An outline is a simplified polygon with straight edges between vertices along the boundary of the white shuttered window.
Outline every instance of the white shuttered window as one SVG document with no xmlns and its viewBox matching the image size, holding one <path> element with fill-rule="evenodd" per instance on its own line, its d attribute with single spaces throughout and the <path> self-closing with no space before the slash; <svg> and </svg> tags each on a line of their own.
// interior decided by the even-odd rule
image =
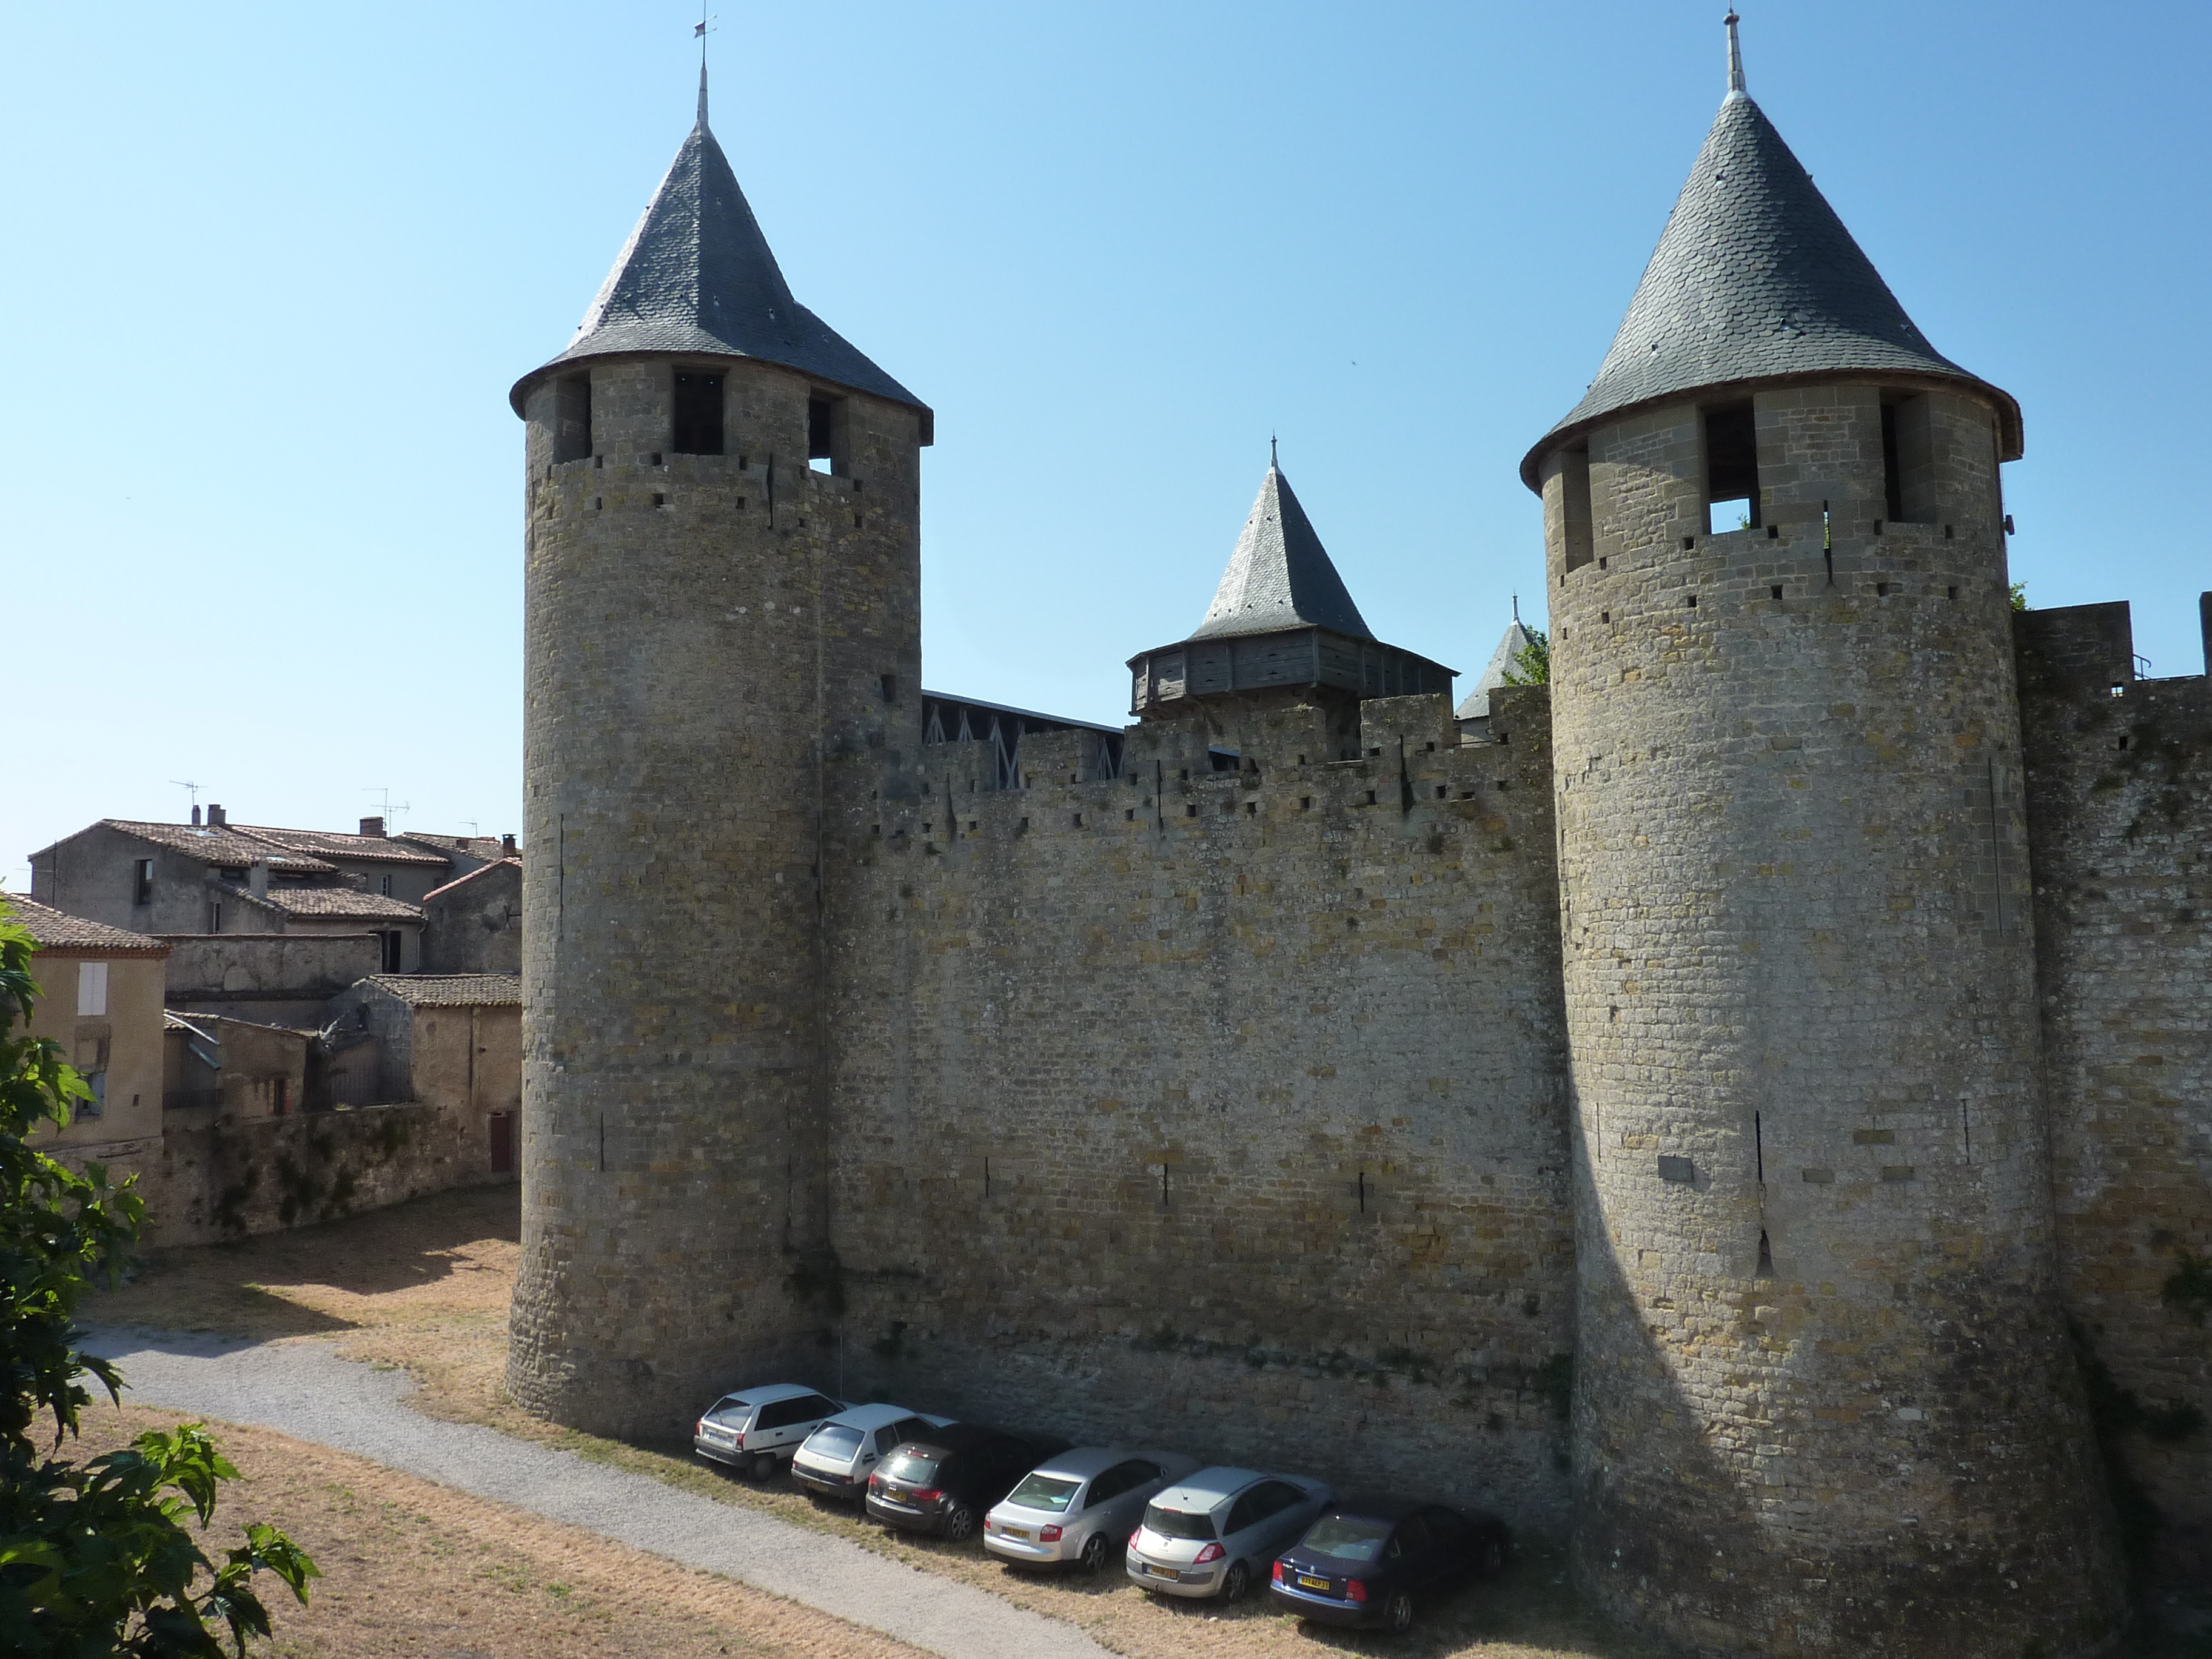
<svg viewBox="0 0 2212 1659">
<path fill-rule="evenodd" d="M 78 974 L 77 1014 L 82 1017 L 104 1017 L 107 1011 L 108 980 L 109 963 L 103 962 L 80 962 Z"/>
</svg>

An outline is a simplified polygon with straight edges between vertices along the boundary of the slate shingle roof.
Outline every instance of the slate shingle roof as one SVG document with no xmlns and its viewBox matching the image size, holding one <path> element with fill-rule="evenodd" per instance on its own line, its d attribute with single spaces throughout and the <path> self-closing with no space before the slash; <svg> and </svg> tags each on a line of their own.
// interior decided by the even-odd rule
<svg viewBox="0 0 2212 1659">
<path fill-rule="evenodd" d="M 2021 416 L 2014 399 L 1938 354 L 1903 308 L 1768 118 L 1747 95 L 1735 91 L 1724 100 L 1599 373 L 1581 402 L 1530 451 L 1522 465 L 1523 480 L 1537 489 L 1540 460 L 1564 439 L 1633 408 L 1698 389 L 1847 374 L 1922 382 L 1933 379 L 1964 384 L 1996 404 L 2007 459 L 2021 452 Z"/>
<path fill-rule="evenodd" d="M 76 917 L 14 893 L 0 893 L 0 921 L 14 921 L 29 932 L 41 951 L 75 955 L 167 957 L 172 948 L 161 939 Z"/>
<path fill-rule="evenodd" d="M 790 367 L 833 383 L 915 407 L 922 414 L 922 442 L 931 441 L 931 415 L 926 405 L 794 299 L 722 150 L 708 126 L 703 82 L 698 120 L 623 249 L 568 348 L 515 385 L 510 401 L 520 415 L 525 389 L 545 368 L 594 356 L 642 352 L 751 357 Z"/>
<path fill-rule="evenodd" d="M 1532 642 L 1527 629 L 1517 618 L 1510 623 L 1472 690 L 1455 711 L 1455 719 L 1486 718 L 1490 714 L 1490 693 L 1509 684 L 1505 676 L 1513 670 L 1521 653 L 1527 649 Z"/>
<path fill-rule="evenodd" d="M 521 985 L 519 975 L 489 974 L 483 975 L 371 975 L 362 982 L 411 1006 L 489 1006 L 521 1005 Z"/>
<path fill-rule="evenodd" d="M 1320 626 L 1358 640 L 1374 638 L 1285 478 L 1272 463 L 1206 615 L 1190 639 L 1261 634 L 1300 627 Z"/>
</svg>

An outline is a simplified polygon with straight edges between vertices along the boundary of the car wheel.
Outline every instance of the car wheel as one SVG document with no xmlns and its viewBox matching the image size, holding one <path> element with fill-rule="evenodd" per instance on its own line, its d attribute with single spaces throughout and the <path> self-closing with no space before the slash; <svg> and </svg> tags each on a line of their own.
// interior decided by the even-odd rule
<svg viewBox="0 0 2212 1659">
<path fill-rule="evenodd" d="M 965 1542 L 975 1532 L 976 1518 L 974 1510 L 965 1504 L 956 1504 L 946 1514 L 945 1523 L 945 1536 L 951 1541 L 957 1543 Z"/>
<path fill-rule="evenodd" d="M 1240 1560 L 1232 1564 L 1224 1574 L 1221 1592 L 1222 1601 L 1233 1602 L 1242 1600 L 1249 1587 L 1250 1573 L 1246 1562 Z"/>
<path fill-rule="evenodd" d="M 1404 1633 L 1413 1626 L 1414 1617 L 1414 1608 L 1412 1595 L 1401 1590 L 1389 1598 L 1385 1607 L 1385 1620 L 1388 1628 L 1395 1633 Z"/>
<path fill-rule="evenodd" d="M 773 1480 L 778 1472 L 778 1461 L 772 1453 L 763 1453 L 756 1455 L 751 1463 L 750 1474 L 754 1480 L 763 1482 Z"/>
<path fill-rule="evenodd" d="M 1094 1574 L 1102 1571 L 1107 1564 L 1110 1546 L 1103 1532 L 1094 1532 L 1083 1545 L 1079 1559 L 1079 1566 L 1086 1572 Z"/>
</svg>

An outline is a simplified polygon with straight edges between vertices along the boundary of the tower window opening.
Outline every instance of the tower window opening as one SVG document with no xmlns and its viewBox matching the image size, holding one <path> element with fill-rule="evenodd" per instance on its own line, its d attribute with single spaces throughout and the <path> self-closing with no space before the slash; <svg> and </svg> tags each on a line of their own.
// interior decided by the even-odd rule
<svg viewBox="0 0 2212 1659">
<path fill-rule="evenodd" d="M 1886 519 L 1899 524 L 1932 523 L 1936 518 L 1934 438 L 1929 401 L 1923 394 L 1886 398 L 1881 405 L 1881 435 L 1884 470 Z"/>
<path fill-rule="evenodd" d="M 1589 453 L 1586 445 L 1563 451 L 1559 457 L 1559 505 L 1561 562 L 1564 571 L 1571 571 L 1590 562 L 1595 556 Z"/>
<path fill-rule="evenodd" d="M 672 451 L 678 453 L 721 455 L 724 452 L 724 376 L 720 373 L 678 369 L 674 375 L 674 386 Z"/>
<path fill-rule="evenodd" d="M 1237 752 L 1216 748 L 1209 749 L 1208 755 L 1211 771 L 1216 774 L 1237 772 L 1239 769 L 1240 757 Z"/>
<path fill-rule="evenodd" d="M 885 703 L 895 703 L 897 699 L 897 683 L 896 675 L 887 673 L 880 676 L 880 689 L 882 699 Z"/>
<path fill-rule="evenodd" d="M 1761 1279 L 1775 1278 L 1775 1268 L 1768 1234 L 1763 1228 L 1759 1236 L 1755 1277 Z"/>
<path fill-rule="evenodd" d="M 591 384 L 587 374 L 562 377 L 556 384 L 553 428 L 553 460 L 557 463 L 582 459 L 592 455 Z"/>
<path fill-rule="evenodd" d="M 808 458 L 810 466 L 817 472 L 843 477 L 849 470 L 847 447 L 847 400 L 820 394 L 811 395 L 808 406 Z"/>
<path fill-rule="evenodd" d="M 1708 529 L 1714 535 L 1761 526 L 1755 424 L 1752 404 L 1746 402 L 1710 407 L 1703 410 Z"/>
</svg>

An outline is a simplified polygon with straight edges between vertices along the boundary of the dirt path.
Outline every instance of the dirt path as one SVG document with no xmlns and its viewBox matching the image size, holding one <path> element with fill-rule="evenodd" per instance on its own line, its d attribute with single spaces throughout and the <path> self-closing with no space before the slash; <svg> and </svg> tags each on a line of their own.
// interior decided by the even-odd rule
<svg viewBox="0 0 2212 1659">
<path fill-rule="evenodd" d="M 215 1433 L 244 1479 L 226 1487 L 207 1545 L 213 1554 L 230 1547 L 248 1521 L 280 1523 L 313 1556 L 323 1572 L 305 1609 L 280 1588 L 263 1583 L 274 1622 L 273 1643 L 251 1650 L 277 1659 L 536 1659 L 589 1653 L 599 1659 L 922 1659 L 919 1650 L 735 1583 L 319 1446 L 270 1432 L 216 1425 Z M 88 1412 L 79 1451 L 87 1457 L 118 1448 L 146 1430 L 173 1428 L 182 1413 L 102 1404 Z"/>
<path fill-rule="evenodd" d="M 263 1427 L 592 1532 L 672 1561 L 726 1577 L 951 1659 L 1107 1659 L 1106 1650 L 1083 1633 L 971 1587 L 925 1573 L 771 1516 L 675 1489 L 648 1476 L 590 1462 L 569 1450 L 521 1443 L 482 1425 L 428 1420 L 404 1403 L 416 1384 L 404 1373 L 341 1358 L 322 1342 L 241 1343 L 211 1338 L 149 1340 L 110 1332 L 91 1346 L 122 1368 L 132 1401 Z"/>
<path fill-rule="evenodd" d="M 1663 1650 L 1625 1636 L 1573 1600 L 1558 1553 L 1533 1538 L 1503 1579 L 1431 1609 L 1412 1639 L 1333 1633 L 1303 1626 L 1256 1597 L 1239 1606 L 1152 1601 L 1116 1573 L 1042 1578 L 1009 1570 L 974 1547 L 890 1537 L 840 1508 L 816 1509 L 787 1485 L 763 1488 L 729 1480 L 689 1456 L 688 1449 L 632 1446 L 559 1430 L 518 1411 L 501 1389 L 507 1306 L 519 1255 L 516 1194 L 509 1189 L 451 1194 L 291 1234 L 155 1255 L 132 1284 L 88 1303 L 87 1321 L 113 1327 L 197 1331 L 259 1343 L 275 1352 L 295 1347 L 404 1371 L 419 1385 L 399 1408 L 421 1431 L 423 1418 L 498 1430 L 514 1452 L 562 1450 L 592 1466 L 626 1471 L 709 1504 L 779 1522 L 807 1534 L 1082 1630 L 1105 1649 L 1135 1659 L 1312 1659 L 1317 1650 L 1397 1656 L 1397 1659 L 1655 1659 Z M 919 1407 L 958 1409 L 958 1401 L 915 1401 Z"/>
</svg>

